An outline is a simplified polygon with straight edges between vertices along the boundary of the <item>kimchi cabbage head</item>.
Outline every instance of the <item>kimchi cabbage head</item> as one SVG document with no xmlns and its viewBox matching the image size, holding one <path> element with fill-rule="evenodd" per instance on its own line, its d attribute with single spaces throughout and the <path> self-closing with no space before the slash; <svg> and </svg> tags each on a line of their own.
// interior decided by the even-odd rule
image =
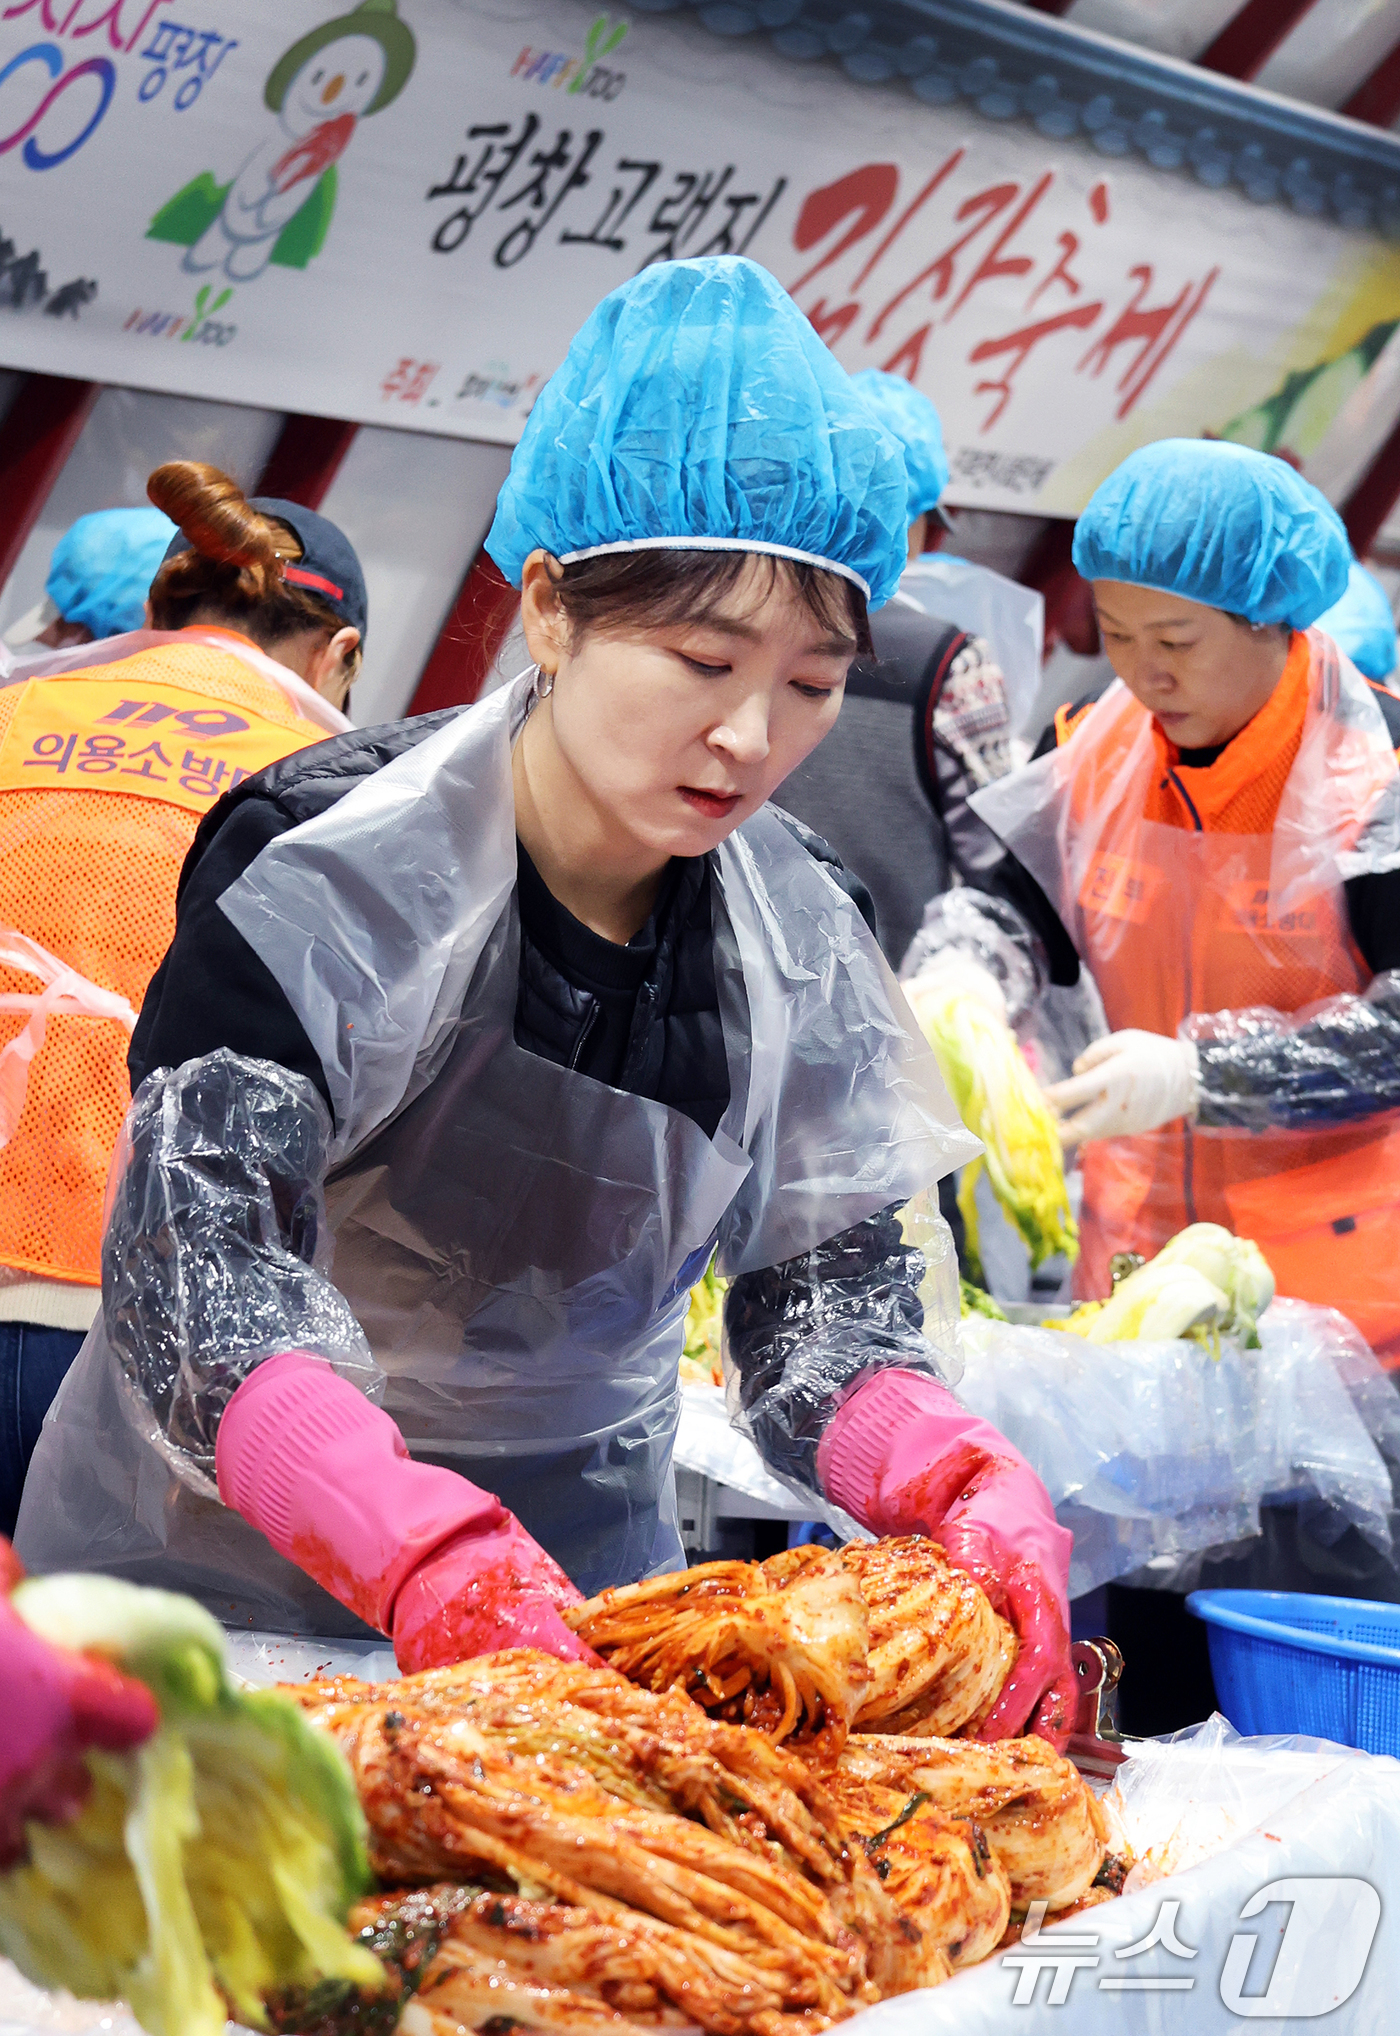
<svg viewBox="0 0 1400 2036">
<path fill-rule="evenodd" d="M 215 1620 L 191 1599 L 98 1576 L 57 1576 L 26 1581 L 14 1591 L 14 1607 L 32 1629 L 54 1644 L 101 1656 L 150 1687 L 160 1709 L 161 1726 L 131 1754 L 87 1753 L 92 1791 L 78 1819 L 64 1826 L 29 1825 L 29 1858 L 0 1879 L 0 1947 L 31 1981 L 93 1999 L 124 1998 L 151 2036 L 222 2036 L 229 2012 L 249 2027 L 266 2027 L 265 1996 L 338 1978 L 372 1989 L 384 1984 L 383 1967 L 343 1927 L 349 1905 L 370 1886 L 362 1812 L 343 1756 L 289 1699 L 272 1690 L 237 1690 L 227 1674 L 223 1633 Z"/>
</svg>

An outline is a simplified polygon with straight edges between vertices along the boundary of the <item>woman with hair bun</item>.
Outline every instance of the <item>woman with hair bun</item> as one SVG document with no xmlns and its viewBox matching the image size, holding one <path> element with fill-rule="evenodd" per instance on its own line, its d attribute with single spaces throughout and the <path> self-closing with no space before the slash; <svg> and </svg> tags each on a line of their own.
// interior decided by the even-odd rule
<svg viewBox="0 0 1400 2036">
<path fill-rule="evenodd" d="M 368 602 L 356 553 L 338 527 L 312 510 L 275 498 L 246 499 L 235 481 L 205 463 L 175 460 L 157 469 L 147 482 L 150 499 L 180 527 L 149 590 L 148 621 L 156 631 L 207 632 L 233 633 L 275 662 L 275 673 L 258 664 L 261 675 L 286 692 L 288 673 L 338 710 L 344 709 L 361 661 Z M 309 702 L 296 686 L 290 693 L 304 711 Z M 246 652 L 231 644 L 229 648 L 247 664 Z"/>
<path fill-rule="evenodd" d="M 0 1533 L 13 1534 L 25 1473 L 45 1414 L 99 1307 L 102 1204 L 108 1165 L 130 1098 L 126 1051 L 147 986 L 173 934 L 178 875 L 201 819 L 222 795 L 268 765 L 348 727 L 342 708 L 360 659 L 365 620 L 364 582 L 352 548 L 333 524 L 291 503 L 247 500 L 235 482 L 204 463 L 177 460 L 155 470 L 147 486 L 151 501 L 178 526 L 149 591 L 146 628 L 28 662 L 0 692 Z"/>
</svg>

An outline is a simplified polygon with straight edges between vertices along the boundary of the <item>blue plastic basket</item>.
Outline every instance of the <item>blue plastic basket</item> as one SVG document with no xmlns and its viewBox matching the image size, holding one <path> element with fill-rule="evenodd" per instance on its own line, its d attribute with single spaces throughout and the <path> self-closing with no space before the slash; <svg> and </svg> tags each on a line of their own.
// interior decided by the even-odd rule
<svg viewBox="0 0 1400 2036">
<path fill-rule="evenodd" d="M 1250 1735 L 1301 1733 L 1380 1754 L 1400 1755 L 1400 1605 L 1320 1595 L 1242 1590 L 1207 1590 L 1190 1594 L 1187 1609 L 1207 1623 L 1211 1668 L 1221 1710 L 1239 1732 Z"/>
</svg>

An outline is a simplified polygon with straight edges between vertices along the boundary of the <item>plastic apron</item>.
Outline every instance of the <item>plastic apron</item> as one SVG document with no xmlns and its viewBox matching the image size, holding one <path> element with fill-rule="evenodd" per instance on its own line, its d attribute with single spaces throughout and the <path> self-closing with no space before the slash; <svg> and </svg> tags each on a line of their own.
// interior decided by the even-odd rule
<svg viewBox="0 0 1400 2036">
<path fill-rule="evenodd" d="M 0 686 L 18 686 L 31 680 L 96 669 L 146 650 L 173 643 L 193 643 L 227 651 L 280 691 L 303 718 L 330 734 L 347 731 L 353 725 L 346 715 L 315 691 L 307 682 L 234 631 L 194 626 L 180 631 L 137 630 L 58 650 L 47 650 L 15 660 L 0 669 Z"/>
<path fill-rule="evenodd" d="M 318 817 L 269 845 L 219 903 L 282 984 L 327 1070 L 337 1131 L 326 1205 L 336 1237 L 333 1280 L 353 1306 L 386 1379 L 384 1401 L 416 1456 L 451 1466 L 500 1495 L 587 1592 L 682 1563 L 670 1460 L 679 1413 L 678 1364 L 690 1286 L 718 1239 L 720 1269 L 731 1273 L 779 1262 L 924 1187 L 979 1148 L 959 1123 L 887 968 L 852 905 L 771 813 L 761 812 L 716 853 L 714 899 L 717 979 L 732 1099 L 713 1141 L 679 1113 L 535 1057 L 513 1042 L 519 952 L 510 743 L 529 700 L 520 682 L 445 726 Z M 284 1631 L 346 1632 L 355 1622 L 217 1501 L 209 1481 L 160 1436 L 98 1326 L 72 1371 L 41 1440 L 19 1538 L 31 1564 L 49 1569 L 74 1560 L 194 1591 L 224 1616 Z"/>
<path fill-rule="evenodd" d="M 1118 682 L 1088 714 L 1067 745 L 973 798 L 974 807 L 1042 886 L 1099 986 L 1111 1030 L 1135 1027 L 1174 1036 L 1188 1016 L 1261 1007 L 1292 1014 L 1330 996 L 1364 990 L 1370 974 L 1350 935 L 1343 882 L 1361 871 L 1400 866 L 1396 759 L 1368 688 L 1327 638 L 1311 631 L 1309 692 L 1300 744 L 1268 836 L 1186 830 L 1143 818 L 1156 761 L 1150 717 Z M 1400 1120 L 1387 1114 L 1332 1128 L 1245 1130 L 1176 1123 L 1139 1137 L 1096 1141 L 1083 1149 L 1084 1197 L 1076 1291 L 1087 1298 L 1109 1291 L 1109 1256 L 1122 1249 L 1152 1255 L 1184 1224 L 1216 1221 L 1260 1243 L 1283 1293 L 1344 1309 L 1377 1349 L 1400 1359 Z"/>
</svg>

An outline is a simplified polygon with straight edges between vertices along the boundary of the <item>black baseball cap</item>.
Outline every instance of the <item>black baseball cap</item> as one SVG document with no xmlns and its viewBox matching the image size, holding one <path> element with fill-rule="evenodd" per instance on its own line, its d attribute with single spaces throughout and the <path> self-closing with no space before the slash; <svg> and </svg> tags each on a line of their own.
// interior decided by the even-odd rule
<svg viewBox="0 0 1400 2036">
<path fill-rule="evenodd" d="M 363 573 L 353 546 L 336 525 L 313 510 L 282 498 L 249 498 L 251 507 L 291 528 L 303 548 L 301 559 L 285 564 L 283 577 L 291 585 L 300 587 L 321 599 L 345 624 L 357 628 L 363 641 L 367 628 L 367 594 Z M 177 532 L 164 555 L 168 559 L 192 547 L 183 532 Z"/>
</svg>

